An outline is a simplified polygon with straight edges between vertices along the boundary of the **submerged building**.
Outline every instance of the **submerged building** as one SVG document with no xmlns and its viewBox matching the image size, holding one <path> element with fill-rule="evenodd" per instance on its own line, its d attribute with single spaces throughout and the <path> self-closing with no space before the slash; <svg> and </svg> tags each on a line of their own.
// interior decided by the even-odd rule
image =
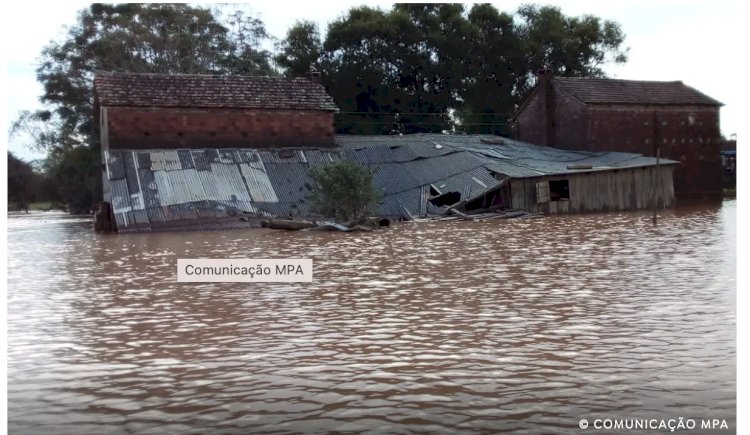
<svg viewBox="0 0 750 435">
<path fill-rule="evenodd" d="M 620 151 L 655 156 L 658 148 L 662 157 L 681 162 L 674 174 L 674 189 L 679 200 L 721 199 L 722 168 L 719 149 L 720 143 L 719 113 L 722 103 L 679 81 L 671 82 L 552 77 L 550 70 L 541 70 L 538 76 L 538 83 L 514 116 L 515 137 L 521 141 L 565 149 L 595 151 Z"/>
<path fill-rule="evenodd" d="M 104 197 L 118 231 L 208 230 L 255 227 L 270 217 L 295 218 L 314 217 L 308 199 L 315 184 L 309 176 L 310 168 L 343 159 L 351 160 L 375 170 L 374 186 L 383 194 L 376 213 L 396 220 L 445 214 L 450 206 L 468 213 L 490 209 L 511 209 L 549 213 L 569 213 L 668 207 L 674 203 L 672 173 L 678 161 L 662 159 L 657 166 L 656 159 L 633 153 L 601 151 L 572 151 L 526 143 L 496 136 L 426 134 L 382 136 L 333 136 L 333 114 L 336 108 L 321 85 L 313 79 L 255 79 L 214 76 L 161 76 L 106 73 L 97 77 L 96 87 L 102 138 Z M 138 90 L 146 85 L 152 92 Z"/>
</svg>

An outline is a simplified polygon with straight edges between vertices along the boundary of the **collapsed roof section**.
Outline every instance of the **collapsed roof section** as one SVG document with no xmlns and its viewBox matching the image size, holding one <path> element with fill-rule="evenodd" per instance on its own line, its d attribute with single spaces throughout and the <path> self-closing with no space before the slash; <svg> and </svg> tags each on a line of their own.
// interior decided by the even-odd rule
<svg viewBox="0 0 750 435">
<path fill-rule="evenodd" d="M 568 151 L 523 143 L 495 136 L 421 134 L 401 136 L 338 136 L 336 149 L 265 150 L 248 148 L 163 150 L 114 150 L 105 152 L 106 169 L 105 196 L 112 204 L 119 231 L 200 230 L 241 228 L 257 226 L 257 219 L 272 217 L 310 217 L 312 213 L 308 199 L 314 184 L 308 173 L 310 168 L 343 159 L 354 161 L 375 170 L 374 185 L 383 195 L 376 214 L 396 218 L 411 218 L 444 213 L 446 204 L 433 199 L 450 193 L 465 202 L 496 190 L 508 179 L 619 169 L 654 165 L 656 159 L 628 153 Z M 678 163 L 662 159 L 663 164 Z"/>
</svg>

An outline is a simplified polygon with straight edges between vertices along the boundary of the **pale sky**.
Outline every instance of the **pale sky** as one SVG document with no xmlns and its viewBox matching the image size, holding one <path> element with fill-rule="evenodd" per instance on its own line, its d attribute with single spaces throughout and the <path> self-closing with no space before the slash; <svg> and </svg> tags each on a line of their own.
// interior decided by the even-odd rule
<svg viewBox="0 0 750 435">
<path fill-rule="evenodd" d="M 609 66 L 605 69 L 610 77 L 639 80 L 679 80 L 724 103 L 721 113 L 721 131 L 726 137 L 741 129 L 741 109 L 739 87 L 744 85 L 745 72 L 739 64 L 746 51 L 741 33 L 742 26 L 747 26 L 747 16 L 741 12 L 741 2 L 719 1 L 614 1 L 572 0 L 540 3 L 560 6 L 566 15 L 591 14 L 618 22 L 626 34 L 625 47 L 630 47 L 628 63 L 621 66 Z M 42 48 L 52 39 L 61 38 L 64 34 L 63 26 L 75 23 L 77 11 L 89 4 L 82 2 L 65 2 L 42 4 L 31 2 L 12 2 L 4 6 L 5 56 L 7 68 L 6 91 L 7 123 L 11 122 L 21 110 L 34 110 L 41 107 L 38 99 L 43 90 L 35 79 L 35 65 Z M 286 31 L 297 19 L 316 20 L 324 33 L 327 24 L 361 2 L 270 2 L 266 1 L 246 4 L 265 24 L 269 32 L 277 38 L 283 38 Z M 25 160 L 44 157 L 42 153 L 31 151 L 23 139 L 15 139 L 8 144 L 10 150 Z M 493 4 L 501 11 L 514 12 L 520 4 L 531 2 L 511 0 Z M 391 2 L 367 2 L 370 6 L 390 7 Z"/>
</svg>

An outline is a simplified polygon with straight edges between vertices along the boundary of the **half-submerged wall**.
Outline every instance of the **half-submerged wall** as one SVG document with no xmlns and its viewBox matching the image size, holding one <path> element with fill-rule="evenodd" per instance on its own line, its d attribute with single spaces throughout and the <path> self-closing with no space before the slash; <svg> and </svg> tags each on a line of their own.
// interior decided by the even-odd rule
<svg viewBox="0 0 750 435">
<path fill-rule="evenodd" d="M 511 180 L 511 191 L 513 208 L 532 212 L 559 213 L 598 212 L 646 209 L 653 208 L 655 200 L 660 207 L 670 207 L 674 205 L 673 171 L 675 165 L 666 165 L 658 167 L 644 167 L 553 176 L 518 179 Z"/>
</svg>

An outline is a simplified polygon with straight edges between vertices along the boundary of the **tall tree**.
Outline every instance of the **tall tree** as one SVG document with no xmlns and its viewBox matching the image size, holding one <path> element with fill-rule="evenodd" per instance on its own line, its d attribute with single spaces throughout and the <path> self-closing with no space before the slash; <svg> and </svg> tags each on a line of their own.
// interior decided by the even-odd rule
<svg viewBox="0 0 750 435">
<path fill-rule="evenodd" d="M 34 179 L 34 173 L 31 165 L 16 157 L 10 152 L 7 153 L 8 163 L 7 185 L 8 189 L 8 205 L 10 209 L 12 205 L 17 210 L 24 210 L 28 213 L 29 204 L 34 201 L 34 191 L 33 187 Z"/>
<path fill-rule="evenodd" d="M 541 68 L 550 68 L 555 75 L 569 77 L 605 77 L 602 66 L 607 62 L 624 63 L 627 59 L 627 51 L 622 48 L 625 36 L 619 25 L 615 22 L 588 15 L 577 17 L 565 16 L 558 7 L 548 6 L 526 5 L 518 9 L 519 23 L 517 27 L 521 43 L 521 48 L 525 56 L 525 77 L 517 85 L 516 95 L 523 97 L 534 84 L 534 73 Z"/>
<path fill-rule="evenodd" d="M 281 68 L 286 76 L 291 77 L 302 76 L 307 73 L 313 68 L 316 70 L 320 70 L 320 62 L 323 49 L 321 37 L 317 24 L 311 21 L 297 21 L 288 31 L 285 39 L 280 42 L 277 46 L 278 52 L 274 59 Z"/>
<path fill-rule="evenodd" d="M 449 126 L 448 110 L 454 96 L 444 71 L 450 69 L 441 64 L 441 59 L 427 30 L 434 32 L 435 11 L 396 7 L 388 12 L 367 7 L 350 9 L 349 14 L 330 24 L 324 46 L 323 62 L 324 78 L 331 94 L 345 113 L 340 118 L 338 129 L 343 132 L 370 133 L 440 131 Z M 427 23 L 420 22 L 417 18 L 422 18 Z"/>
<path fill-rule="evenodd" d="M 465 48 L 463 63 L 463 77 L 459 91 L 462 102 L 457 111 L 460 129 L 468 133 L 493 133 L 506 134 L 510 131 L 507 119 L 513 112 L 515 105 L 514 91 L 519 80 L 524 78 L 526 68 L 517 32 L 512 15 L 500 12 L 490 4 L 479 4 L 472 7 L 467 16 L 469 27 L 467 39 L 470 43 Z"/>
<path fill-rule="evenodd" d="M 626 51 L 621 48 L 625 35 L 616 23 L 590 16 L 568 17 L 555 7 L 522 6 L 515 15 L 499 12 L 493 5 L 477 4 L 467 11 L 462 4 L 396 4 L 389 10 L 357 6 L 330 24 L 321 49 L 318 29 L 311 23 L 297 23 L 282 42 L 276 60 L 288 75 L 302 75 L 313 65 L 320 68 L 324 82 L 342 111 L 337 120 L 338 132 L 376 134 L 400 132 L 440 131 L 454 129 L 469 133 L 510 133 L 508 119 L 535 83 L 535 71 L 550 67 L 556 75 L 598 78 L 604 74 L 601 68 L 605 63 L 626 61 Z"/>
<path fill-rule="evenodd" d="M 390 52 L 392 48 L 393 30 L 390 26 L 391 22 L 383 10 L 363 6 L 350 9 L 348 14 L 330 23 L 324 44 L 323 67 L 323 79 L 329 91 L 339 106 L 342 112 L 337 121 L 338 132 L 374 134 L 386 133 L 393 128 L 393 117 L 384 114 L 393 113 L 393 104 L 400 102 L 398 96 L 393 96 L 392 92 L 397 91 L 394 82 L 398 75 L 397 66 L 393 64 Z"/>
</svg>

